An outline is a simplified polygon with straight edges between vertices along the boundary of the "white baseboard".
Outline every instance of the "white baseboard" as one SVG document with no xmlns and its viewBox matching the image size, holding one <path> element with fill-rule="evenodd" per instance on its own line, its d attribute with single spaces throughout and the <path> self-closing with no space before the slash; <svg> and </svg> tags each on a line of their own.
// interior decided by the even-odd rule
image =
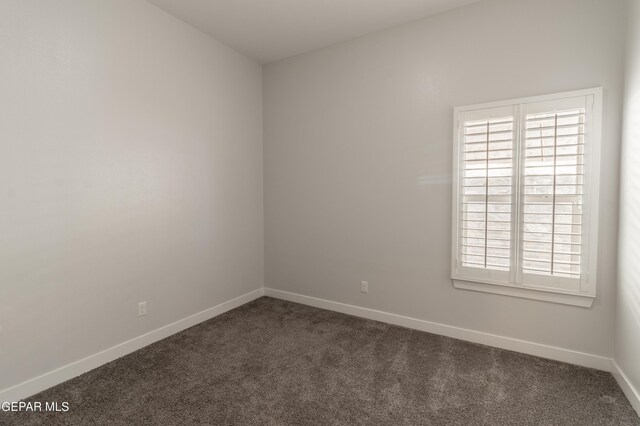
<svg viewBox="0 0 640 426">
<path fill-rule="evenodd" d="M 0 402 L 10 401 L 18 401 L 38 393 L 126 355 L 165 338 L 245 304 L 264 295 L 264 288 L 258 289 L 172 323 L 94 354 L 9 388 L 0 391 Z"/>
<path fill-rule="evenodd" d="M 640 417 L 640 391 L 635 388 L 627 376 L 614 359 L 612 362 L 612 373 L 621 388 L 633 407 Z"/>
<path fill-rule="evenodd" d="M 512 338 L 423 320 L 357 306 L 337 302 L 269 288 L 265 288 L 265 295 L 276 298 L 320 308 L 387 323 L 476 343 L 564 362 L 605 371 L 611 371 L 611 358 Z"/>
</svg>

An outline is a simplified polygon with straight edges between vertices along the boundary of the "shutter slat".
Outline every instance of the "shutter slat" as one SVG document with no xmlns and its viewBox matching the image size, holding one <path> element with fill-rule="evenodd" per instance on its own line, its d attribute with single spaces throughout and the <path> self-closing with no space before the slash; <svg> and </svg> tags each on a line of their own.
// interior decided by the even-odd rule
<svg viewBox="0 0 640 426">
<path fill-rule="evenodd" d="M 582 117 L 582 113 L 572 113 L 564 115 L 559 115 L 559 119 L 564 119 L 571 118 Z M 549 117 L 544 117 L 532 118 L 534 117 L 526 119 L 528 122 L 547 121 L 551 118 Z"/>
<path fill-rule="evenodd" d="M 552 242 L 548 241 L 542 241 L 526 239 L 521 240 L 524 242 L 531 243 L 542 243 L 549 244 Z M 570 242 L 565 242 L 561 243 L 555 243 L 559 245 L 564 245 L 581 246 L 581 242 L 574 243 Z"/>
<path fill-rule="evenodd" d="M 469 141 L 465 142 L 466 147 L 467 146 L 472 146 L 480 144 L 495 144 L 508 142 L 512 142 L 513 141 L 512 137 L 507 139 L 501 139 L 489 140 L 487 143 L 487 140 L 475 141 Z M 479 134 L 475 134 L 473 135 L 464 135 L 467 136 L 482 136 Z"/>
<path fill-rule="evenodd" d="M 530 122 L 531 123 L 530 119 L 527 119 L 527 126 L 526 131 L 534 131 L 551 130 L 555 131 L 565 129 L 572 129 L 586 126 L 585 123 L 575 123 L 563 124 L 553 125 L 534 127 L 529 127 Z M 562 135 L 557 135 L 560 136 Z"/>
<path fill-rule="evenodd" d="M 531 136 L 525 137 L 526 142 L 527 141 L 542 140 L 553 140 L 557 138 L 553 136 L 546 136 L 542 135 L 544 136 Z M 558 138 L 562 138 L 564 139 L 578 137 L 585 136 L 585 133 L 579 132 L 581 133 L 566 134 L 562 135 L 558 135 Z M 568 145 L 563 144 L 559 144 L 558 146 L 570 146 L 567 144 Z M 578 145 L 584 146 L 584 143 L 580 142 Z"/>
<path fill-rule="evenodd" d="M 506 134 L 510 135 L 514 132 L 510 129 L 508 130 L 499 130 L 487 132 L 469 132 L 465 131 L 465 136 L 473 136 L 490 135 L 503 134 L 508 135 Z"/>
<path fill-rule="evenodd" d="M 576 256 L 580 256 L 582 254 L 579 252 L 566 252 L 557 250 L 556 249 L 555 254 L 568 255 Z M 546 250 L 525 249 L 523 251 L 525 252 L 538 253 L 543 253 L 547 254 L 550 252 Z"/>
<path fill-rule="evenodd" d="M 542 155 L 528 155 L 526 156 L 527 160 L 535 161 L 539 161 L 540 159 L 545 160 L 553 160 L 554 156 Z M 581 153 L 571 153 L 569 154 L 559 154 L 555 155 L 555 159 L 562 158 L 582 157 L 585 155 Z M 539 148 L 534 148 L 537 149 Z"/>
<path fill-rule="evenodd" d="M 504 117 L 506 118 L 499 119 L 495 119 L 489 120 L 491 124 L 499 126 L 500 125 L 508 125 L 513 123 L 513 118 L 511 117 Z M 486 127 L 487 121 L 488 120 L 477 120 L 475 121 L 466 122 L 464 125 L 465 128 L 474 127 Z"/>
</svg>

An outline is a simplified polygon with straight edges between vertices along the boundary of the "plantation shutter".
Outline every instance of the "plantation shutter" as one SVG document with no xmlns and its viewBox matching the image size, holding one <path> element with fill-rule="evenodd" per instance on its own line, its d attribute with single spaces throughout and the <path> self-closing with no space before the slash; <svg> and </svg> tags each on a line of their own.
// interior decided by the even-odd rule
<svg viewBox="0 0 640 426">
<path fill-rule="evenodd" d="M 460 221 L 459 266 L 478 276 L 503 279 L 509 275 L 513 260 L 513 217 L 514 165 L 515 156 L 514 143 L 514 119 L 513 108 L 498 108 L 465 114 L 460 123 L 461 129 L 460 175 L 461 185 L 459 195 Z"/>
<path fill-rule="evenodd" d="M 452 276 L 455 287 L 585 306 L 590 306 L 595 295 L 598 220 L 600 133 L 602 89 L 589 89 L 580 91 L 457 108 L 455 112 L 455 141 L 454 159 Z"/>
<path fill-rule="evenodd" d="M 524 283 L 530 283 L 562 289 L 578 289 L 583 273 L 585 244 L 584 237 L 585 153 L 585 139 L 588 133 L 587 116 L 587 97 L 581 97 L 526 105 L 524 111 L 522 170 L 523 180 L 521 200 L 521 272 Z"/>
</svg>

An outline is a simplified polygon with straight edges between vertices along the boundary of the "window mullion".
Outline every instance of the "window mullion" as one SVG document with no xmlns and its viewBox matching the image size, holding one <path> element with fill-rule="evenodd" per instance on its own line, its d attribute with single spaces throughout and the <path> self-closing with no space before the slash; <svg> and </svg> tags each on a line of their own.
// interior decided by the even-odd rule
<svg viewBox="0 0 640 426">
<path fill-rule="evenodd" d="M 512 216 L 513 227 L 512 236 L 512 261 L 513 265 L 510 278 L 512 283 L 521 284 L 521 263 L 520 259 L 522 234 L 521 229 L 521 208 L 523 200 L 522 193 L 522 175 L 521 162 L 523 134 L 524 129 L 522 116 L 523 112 L 522 105 L 516 105 L 514 109 L 514 153 L 515 163 L 513 173 L 513 181 Z"/>
</svg>

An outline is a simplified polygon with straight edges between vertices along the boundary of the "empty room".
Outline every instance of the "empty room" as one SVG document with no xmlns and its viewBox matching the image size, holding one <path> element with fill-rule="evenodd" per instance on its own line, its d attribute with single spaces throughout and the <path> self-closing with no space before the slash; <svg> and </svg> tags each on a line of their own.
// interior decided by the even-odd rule
<svg viewBox="0 0 640 426">
<path fill-rule="evenodd" d="M 640 425 L 640 0 L 0 0 L 0 425 Z"/>
</svg>

